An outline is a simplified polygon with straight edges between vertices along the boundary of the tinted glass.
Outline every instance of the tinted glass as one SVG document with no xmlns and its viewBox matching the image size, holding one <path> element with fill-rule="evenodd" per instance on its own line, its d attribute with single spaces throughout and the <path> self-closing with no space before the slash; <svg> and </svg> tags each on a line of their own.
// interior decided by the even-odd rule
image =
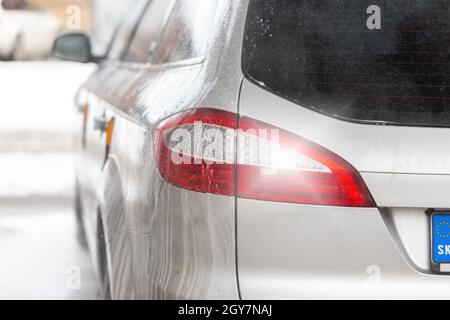
<svg viewBox="0 0 450 320">
<path fill-rule="evenodd" d="M 135 0 L 126 12 L 115 33 L 113 42 L 108 55 L 109 59 L 117 60 L 123 58 L 125 51 L 129 46 L 131 41 L 131 38 L 136 29 L 137 24 L 142 16 L 145 9 L 148 4 L 149 0 Z"/>
<path fill-rule="evenodd" d="M 211 27 L 213 22 L 218 0 L 176 0 L 175 5 L 153 59 L 153 63 L 160 64 L 176 62 L 201 57 L 205 55 L 206 48 L 210 38 Z"/>
<path fill-rule="evenodd" d="M 450 63 L 449 58 L 450 22 L 448 18 L 450 2 L 442 0 L 344 0 L 251 0 L 247 20 L 243 57 L 243 70 L 246 77 L 268 90 L 304 106 L 331 116 L 352 120 L 413 125 L 450 126 Z"/>
<path fill-rule="evenodd" d="M 163 22 L 168 10 L 174 2 L 170 0 L 153 0 L 142 20 L 138 28 L 126 57 L 125 60 L 131 62 L 148 63 L 152 52 L 155 48 L 163 26 Z"/>
</svg>

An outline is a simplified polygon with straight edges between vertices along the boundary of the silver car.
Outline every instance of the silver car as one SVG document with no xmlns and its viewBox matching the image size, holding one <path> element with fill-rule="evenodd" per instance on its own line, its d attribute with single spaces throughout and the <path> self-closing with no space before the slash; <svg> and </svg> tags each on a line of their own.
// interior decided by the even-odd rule
<svg viewBox="0 0 450 320">
<path fill-rule="evenodd" d="M 55 42 L 55 54 L 65 60 L 98 63 L 98 69 L 80 90 L 76 100 L 80 127 L 77 175 L 77 213 L 81 238 L 85 237 L 97 267 L 105 299 L 221 299 L 450 298 L 450 128 L 449 2 L 442 0 L 427 1 L 391 0 L 364 1 L 297 0 L 137 0 L 124 16 L 106 57 L 92 56 L 87 35 L 66 33 Z"/>
</svg>

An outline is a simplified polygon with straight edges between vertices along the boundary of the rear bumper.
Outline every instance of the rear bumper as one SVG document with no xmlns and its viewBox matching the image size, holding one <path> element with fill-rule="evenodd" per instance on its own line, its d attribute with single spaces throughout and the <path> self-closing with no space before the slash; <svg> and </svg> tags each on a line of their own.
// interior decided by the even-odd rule
<svg viewBox="0 0 450 320">
<path fill-rule="evenodd" d="M 285 204 L 246 200 L 238 200 L 238 272 L 242 299 L 340 299 L 345 298 L 368 299 L 378 298 L 389 299 L 397 298 L 416 299 L 430 298 L 445 299 L 450 298 L 450 277 L 420 273 L 391 235 L 378 209 L 366 209 L 310 206 Z"/>
</svg>

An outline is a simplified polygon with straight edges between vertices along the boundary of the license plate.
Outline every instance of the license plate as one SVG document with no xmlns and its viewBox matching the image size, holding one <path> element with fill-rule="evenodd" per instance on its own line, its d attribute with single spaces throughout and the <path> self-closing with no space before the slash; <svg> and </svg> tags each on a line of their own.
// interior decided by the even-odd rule
<svg viewBox="0 0 450 320">
<path fill-rule="evenodd" d="M 438 264 L 443 264 L 450 263 L 450 214 L 433 214 L 431 219 L 432 242 L 432 259 L 433 263 Z"/>
</svg>

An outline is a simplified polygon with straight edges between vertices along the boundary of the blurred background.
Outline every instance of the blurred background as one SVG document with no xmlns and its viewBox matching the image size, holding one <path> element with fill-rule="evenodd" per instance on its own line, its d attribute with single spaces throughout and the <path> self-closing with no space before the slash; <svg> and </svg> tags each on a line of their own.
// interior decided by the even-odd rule
<svg viewBox="0 0 450 320">
<path fill-rule="evenodd" d="M 1 0 L 2 4 L 0 8 L 0 257 L 0 299 L 96 299 L 97 287 L 88 255 L 77 243 L 73 208 L 74 174 L 73 133 L 79 127 L 72 122 L 75 111 L 73 102 L 77 89 L 95 69 L 95 65 L 84 65 L 56 61 L 49 56 L 57 33 L 71 31 L 86 31 L 92 35 L 95 53 L 100 55 L 106 51 L 122 14 L 132 4 L 132 0 L 108 1 L 102 0 Z"/>
</svg>

